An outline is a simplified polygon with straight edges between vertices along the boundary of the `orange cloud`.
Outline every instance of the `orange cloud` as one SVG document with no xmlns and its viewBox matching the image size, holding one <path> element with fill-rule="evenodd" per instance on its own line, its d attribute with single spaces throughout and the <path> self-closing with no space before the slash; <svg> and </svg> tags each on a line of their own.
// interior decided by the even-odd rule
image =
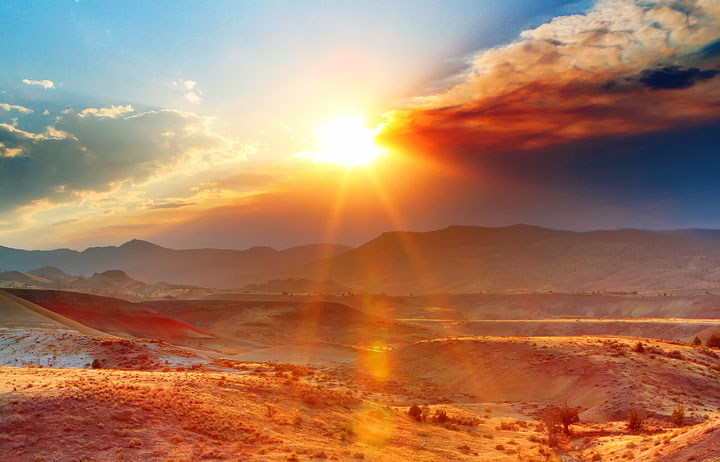
<svg viewBox="0 0 720 462">
<path fill-rule="evenodd" d="M 591 137 L 632 134 L 677 127 L 720 117 L 720 78 L 716 78 L 717 57 L 705 52 L 720 39 L 720 6 L 714 2 L 604 0 L 585 14 L 560 17 L 533 30 L 523 32 L 518 40 L 508 45 L 480 53 L 472 60 L 470 69 L 454 79 L 456 83 L 445 91 L 417 98 L 408 108 L 389 113 L 381 141 L 439 157 L 461 153 L 483 154 L 511 150 L 530 150 Z"/>
</svg>

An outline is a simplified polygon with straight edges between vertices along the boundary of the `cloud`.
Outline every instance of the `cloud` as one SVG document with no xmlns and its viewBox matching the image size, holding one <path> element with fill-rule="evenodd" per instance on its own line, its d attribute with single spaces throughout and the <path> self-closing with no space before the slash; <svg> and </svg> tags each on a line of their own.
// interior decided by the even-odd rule
<svg viewBox="0 0 720 462">
<path fill-rule="evenodd" d="M 133 112 L 133 109 L 131 105 L 113 105 L 107 108 L 87 108 L 78 113 L 78 117 L 85 117 L 89 116 L 98 117 L 105 117 L 116 118 L 127 114 Z"/>
<path fill-rule="evenodd" d="M 8 124 L 0 124 L 0 211 L 8 212 L 13 209 L 41 202 L 48 205 L 81 202 L 85 196 L 126 188 L 130 191 L 145 183 L 176 174 L 192 174 L 224 163 L 243 161 L 244 155 L 237 143 L 222 136 L 212 129 L 212 119 L 176 110 L 133 112 L 131 106 L 114 106 L 107 108 L 90 108 L 77 112 L 71 110 L 63 112 L 54 124 L 41 133 L 28 132 Z"/>
<path fill-rule="evenodd" d="M 22 83 L 29 85 L 36 86 L 40 86 L 47 90 L 47 89 L 51 89 L 56 87 L 53 81 L 45 79 L 43 80 L 35 80 L 27 79 L 27 78 L 22 80 Z"/>
<path fill-rule="evenodd" d="M 184 97 L 190 102 L 194 104 L 198 104 L 202 101 L 201 92 L 197 87 L 197 82 L 193 80 L 176 79 L 178 80 L 173 81 L 173 86 L 181 87 L 183 92 Z"/>
<path fill-rule="evenodd" d="M 7 111 L 15 110 L 23 114 L 28 114 L 33 113 L 33 110 L 19 105 L 13 105 L 6 103 L 0 103 L 0 109 Z"/>
<path fill-rule="evenodd" d="M 390 112 L 381 138 L 385 143 L 440 157 L 478 155 L 511 150 L 533 150 L 556 144 L 605 135 L 617 136 L 661 130 L 720 118 L 720 79 L 711 79 L 718 71 L 701 69 L 717 65 L 708 55 L 720 38 L 720 3 L 706 0 L 601 0 L 584 14 L 558 17 L 534 29 L 523 32 L 517 40 L 507 45 L 480 52 L 471 59 L 469 70 L 451 79 L 455 83 L 444 90 L 417 97 L 406 108 Z"/>
<path fill-rule="evenodd" d="M 195 203 L 193 202 L 170 202 L 166 203 L 154 204 L 149 207 L 151 209 L 163 209 L 180 208 L 195 205 Z"/>
<path fill-rule="evenodd" d="M 185 98 L 192 103 L 196 104 L 200 102 L 201 98 L 198 93 L 191 91 L 184 94 Z"/>
<path fill-rule="evenodd" d="M 703 70 L 696 68 L 683 69 L 678 66 L 668 66 L 658 69 L 642 71 L 639 80 L 645 86 L 652 89 L 684 89 L 689 88 L 699 82 L 711 79 L 720 73 L 719 71 L 713 69 Z"/>
</svg>

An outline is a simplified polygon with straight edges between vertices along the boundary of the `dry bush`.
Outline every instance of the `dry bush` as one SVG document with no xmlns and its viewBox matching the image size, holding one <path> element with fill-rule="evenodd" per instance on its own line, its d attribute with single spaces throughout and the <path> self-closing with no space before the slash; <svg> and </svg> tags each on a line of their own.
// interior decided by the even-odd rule
<svg viewBox="0 0 720 462">
<path fill-rule="evenodd" d="M 277 409 L 273 406 L 269 404 L 266 404 L 266 416 L 271 419 L 276 415 L 277 411 Z"/>
<path fill-rule="evenodd" d="M 422 416 L 422 410 L 417 404 L 413 404 L 408 411 L 408 415 L 412 418 L 417 421 L 422 421 L 423 417 Z"/>
<path fill-rule="evenodd" d="M 685 412 L 683 404 L 678 404 L 675 408 L 672 414 L 671 419 L 675 426 L 680 427 L 684 425 L 685 421 Z"/>
<path fill-rule="evenodd" d="M 643 428 L 644 420 L 640 415 L 636 409 L 630 409 L 628 413 L 628 417 L 627 428 L 632 431 L 639 431 Z"/>
<path fill-rule="evenodd" d="M 448 422 L 449 419 L 447 413 L 444 409 L 439 409 L 435 411 L 435 414 L 433 418 L 433 422 L 442 424 Z"/>
<path fill-rule="evenodd" d="M 558 438 L 558 427 L 557 422 L 549 413 L 546 417 L 545 422 L 546 430 L 548 438 L 548 445 L 551 447 L 557 447 L 559 443 Z"/>
<path fill-rule="evenodd" d="M 511 431 L 515 432 L 519 430 L 519 425 L 515 422 L 507 421 L 509 422 L 501 422 L 497 429 L 498 430 Z"/>
<path fill-rule="evenodd" d="M 565 404 L 563 408 L 562 408 L 557 411 L 557 418 L 563 427 L 563 431 L 567 436 L 571 433 L 570 429 L 570 425 L 574 424 L 579 422 L 579 410 L 570 408 Z"/>
<path fill-rule="evenodd" d="M 720 335 L 716 334 L 712 334 L 706 341 L 706 346 L 710 348 L 720 348 Z"/>
</svg>

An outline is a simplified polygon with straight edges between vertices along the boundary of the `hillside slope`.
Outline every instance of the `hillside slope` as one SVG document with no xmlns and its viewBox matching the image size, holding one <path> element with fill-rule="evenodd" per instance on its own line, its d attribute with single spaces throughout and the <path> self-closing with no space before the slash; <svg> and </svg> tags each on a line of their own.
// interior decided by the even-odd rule
<svg viewBox="0 0 720 462">
<path fill-rule="evenodd" d="M 133 240 L 118 247 L 111 246 L 89 248 L 81 252 L 65 249 L 46 251 L 34 251 L 14 249 L 0 246 L 0 270 L 28 271 L 44 267 L 55 267 L 67 273 L 89 275 L 110 270 L 120 270 L 141 281 L 200 285 L 205 287 L 236 288 L 252 282 L 263 282 L 269 278 L 264 276 L 267 272 L 283 270 L 312 262 L 319 259 L 331 257 L 349 250 L 346 246 L 331 244 L 303 245 L 279 251 L 269 247 L 254 247 L 246 250 L 202 249 L 176 250 L 163 247 L 145 241 Z"/>
<path fill-rule="evenodd" d="M 36 328 L 73 331 L 87 335 L 91 335 L 99 337 L 111 337 L 106 333 L 102 332 L 70 318 L 7 292 L 0 289 L 0 327 L 5 328 Z"/>
<path fill-rule="evenodd" d="M 129 338 L 154 338 L 181 345 L 199 345 L 216 339 L 216 337 L 195 327 L 171 318 L 145 307 L 122 300 L 81 293 L 51 290 L 8 289 L 5 293 L 22 303 L 38 306 L 50 316 L 61 316 L 76 323 L 91 327 L 96 332 L 89 335 L 106 335 L 104 333 Z"/>
<path fill-rule="evenodd" d="M 502 228 L 455 226 L 432 232 L 396 232 L 386 233 L 364 245 L 336 257 L 310 265 L 304 269 L 304 277 L 328 277 L 355 290 L 398 294 L 419 293 L 502 291 L 534 292 L 539 291 L 575 292 L 604 290 L 611 291 L 631 291 L 720 288 L 720 242 L 715 233 L 686 230 L 662 232 L 635 230 L 581 232 L 559 231 L 523 225 Z"/>
</svg>

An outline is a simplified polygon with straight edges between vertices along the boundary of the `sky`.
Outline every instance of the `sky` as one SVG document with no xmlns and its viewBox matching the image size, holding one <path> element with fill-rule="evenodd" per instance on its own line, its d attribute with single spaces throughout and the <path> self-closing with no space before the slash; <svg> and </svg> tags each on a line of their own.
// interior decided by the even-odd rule
<svg viewBox="0 0 720 462">
<path fill-rule="evenodd" d="M 716 0 L 414 1 L 227 1 L 127 2 L 73 0 L 42 2 L 7 1 L 0 3 L 0 38 L 4 44 L 0 72 L 0 245 L 31 249 L 117 245 L 136 237 L 174 248 L 246 248 L 262 244 L 282 248 L 316 241 L 359 245 L 389 230 L 427 231 L 456 224 L 498 226 L 522 223 L 572 230 L 631 228 L 659 229 L 720 228 L 720 3 Z"/>
</svg>

